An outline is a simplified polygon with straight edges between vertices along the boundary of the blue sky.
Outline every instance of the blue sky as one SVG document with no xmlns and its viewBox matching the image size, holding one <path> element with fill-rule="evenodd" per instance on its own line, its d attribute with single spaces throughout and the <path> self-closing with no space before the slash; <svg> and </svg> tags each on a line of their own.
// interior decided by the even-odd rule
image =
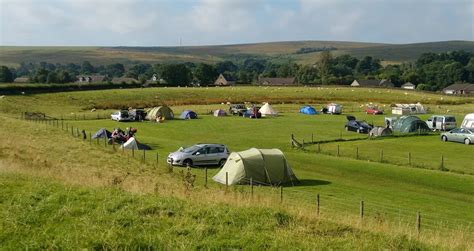
<svg viewBox="0 0 474 251">
<path fill-rule="evenodd" d="M 362 41 L 369 42 L 402 43 L 453 40 L 474 40 L 474 0 L 282 0 L 99 0 L 0 0 L 0 45 L 31 45 L 128 46 L 172 46 L 179 45 L 180 38 L 183 45 L 229 44 L 274 41 L 311 40 Z"/>
</svg>

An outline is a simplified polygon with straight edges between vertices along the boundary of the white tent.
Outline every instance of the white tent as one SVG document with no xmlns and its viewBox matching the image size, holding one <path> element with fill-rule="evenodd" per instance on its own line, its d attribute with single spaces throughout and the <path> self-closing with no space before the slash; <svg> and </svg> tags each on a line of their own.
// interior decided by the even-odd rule
<svg viewBox="0 0 474 251">
<path fill-rule="evenodd" d="M 278 114 L 272 107 L 269 103 L 265 103 L 259 110 L 259 111 L 262 115 L 262 116 L 266 117 L 264 116 L 277 116 Z"/>
<path fill-rule="evenodd" d="M 123 149 L 122 148 L 124 149 L 131 150 L 137 150 L 139 149 L 138 146 L 137 142 L 134 137 L 132 137 L 119 148 Z"/>
</svg>

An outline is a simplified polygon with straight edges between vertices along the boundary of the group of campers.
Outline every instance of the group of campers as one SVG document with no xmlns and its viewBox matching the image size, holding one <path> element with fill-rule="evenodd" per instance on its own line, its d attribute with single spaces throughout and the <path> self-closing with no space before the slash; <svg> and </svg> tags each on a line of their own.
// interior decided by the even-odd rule
<svg viewBox="0 0 474 251">
<path fill-rule="evenodd" d="M 127 127 L 125 131 L 119 128 L 115 128 L 112 132 L 111 134 L 111 138 L 113 141 L 121 144 L 127 142 L 130 138 L 134 137 L 134 135 L 137 131 L 137 129 L 132 127 L 130 128 Z"/>
</svg>

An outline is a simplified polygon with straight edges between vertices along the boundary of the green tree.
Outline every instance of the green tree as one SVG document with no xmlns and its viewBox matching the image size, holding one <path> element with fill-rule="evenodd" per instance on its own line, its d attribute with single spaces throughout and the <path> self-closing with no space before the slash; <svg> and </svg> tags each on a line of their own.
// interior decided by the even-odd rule
<svg viewBox="0 0 474 251">
<path fill-rule="evenodd" d="M 192 79 L 191 72 L 188 67 L 184 64 L 166 64 L 168 65 L 163 65 L 161 72 L 161 77 L 169 84 L 174 86 L 183 85 L 187 85 L 190 83 Z"/>
<path fill-rule="evenodd" d="M 111 64 L 106 66 L 106 70 L 105 70 L 107 75 L 114 77 L 122 77 L 125 71 L 123 64 L 117 63 L 115 64 Z"/>
<path fill-rule="evenodd" d="M 57 74 L 57 82 L 60 83 L 67 83 L 74 82 L 74 79 L 68 71 L 64 70 L 60 70 Z"/>
<path fill-rule="evenodd" d="M 214 66 L 208 64 L 200 63 L 196 68 L 194 72 L 194 76 L 197 81 L 201 84 L 207 85 L 208 84 L 212 84 L 215 80 L 217 78 L 218 74 Z"/>
<path fill-rule="evenodd" d="M 377 73 L 377 72 L 381 67 L 380 61 L 378 59 L 374 59 L 368 55 L 361 60 L 358 63 L 356 67 L 356 71 L 361 74 L 366 75 L 373 74 Z"/>
<path fill-rule="evenodd" d="M 0 66 L 0 82 L 9 83 L 13 82 L 14 80 L 14 76 L 12 72 L 8 67 L 4 66 Z"/>
<path fill-rule="evenodd" d="M 85 74 L 88 75 L 96 72 L 94 67 L 89 61 L 85 61 L 82 63 L 81 70 L 81 74 Z"/>
<path fill-rule="evenodd" d="M 58 83 L 58 76 L 56 72 L 52 71 L 50 71 L 47 76 L 46 81 L 46 83 Z"/>
<path fill-rule="evenodd" d="M 329 79 L 332 78 L 332 74 L 331 70 L 333 62 L 333 59 L 332 55 L 330 51 L 325 51 L 321 53 L 321 54 L 319 62 L 317 64 L 318 71 L 321 79 L 321 83 L 323 84 L 327 84 L 329 83 Z"/>
</svg>

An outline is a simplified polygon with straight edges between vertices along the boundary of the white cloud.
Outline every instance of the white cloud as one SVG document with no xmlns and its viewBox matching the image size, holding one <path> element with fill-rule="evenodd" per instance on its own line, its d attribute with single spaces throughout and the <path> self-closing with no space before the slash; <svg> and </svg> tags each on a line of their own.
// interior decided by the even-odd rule
<svg viewBox="0 0 474 251">
<path fill-rule="evenodd" d="M 28 45 L 177 45 L 181 37 L 185 45 L 208 44 L 222 44 L 282 40 L 349 40 L 398 43 L 455 39 L 474 40 L 474 2 L 470 0 L 422 0 L 416 1 L 364 0 L 216 0 L 127 0 L 0 0 L 0 44 Z"/>
</svg>

